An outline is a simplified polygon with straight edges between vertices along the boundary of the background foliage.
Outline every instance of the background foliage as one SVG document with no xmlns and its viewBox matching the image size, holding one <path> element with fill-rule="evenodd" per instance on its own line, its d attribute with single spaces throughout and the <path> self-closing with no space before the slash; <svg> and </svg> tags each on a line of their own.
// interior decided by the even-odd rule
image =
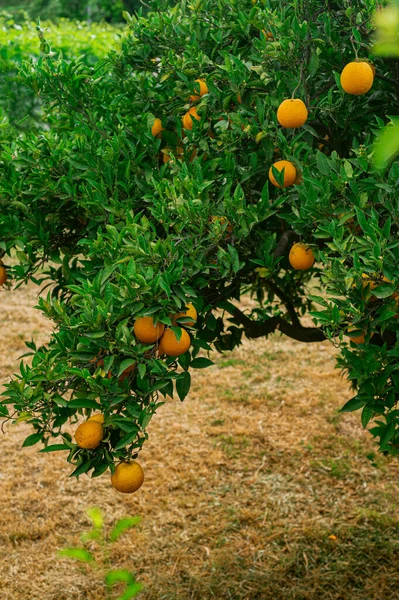
<svg viewBox="0 0 399 600">
<path fill-rule="evenodd" d="M 44 442 L 46 451 L 66 449 L 77 474 L 90 471 L 99 476 L 113 461 L 137 455 L 147 436 L 146 428 L 164 396 L 176 394 L 183 400 L 190 389 L 190 369 L 211 365 L 202 351 L 215 347 L 221 351 L 238 345 L 244 333 L 252 339 L 278 330 L 306 343 L 327 338 L 342 349 L 339 363 L 353 384 L 355 396 L 342 410 L 361 410 L 362 423 L 378 438 L 381 450 L 398 453 L 398 416 L 396 405 L 399 389 L 396 292 L 399 284 L 397 162 L 382 172 L 375 168 L 372 154 L 375 135 L 388 120 L 399 91 L 397 62 L 375 57 L 372 52 L 372 19 L 377 3 L 371 0 L 337 3 L 324 1 L 264 0 L 258 2 L 206 0 L 191 5 L 183 1 L 166 13 L 160 3 L 147 16 L 131 17 L 120 49 L 92 65 L 83 57 L 71 58 L 52 50 L 43 31 L 41 59 L 24 62 L 19 77 L 43 102 L 45 131 L 32 131 L 3 143 L 0 168 L 1 248 L 6 255 L 16 250 L 19 263 L 8 272 L 17 283 L 30 279 L 51 284 L 50 293 L 39 301 L 39 307 L 54 323 L 56 329 L 48 346 L 37 348 L 29 342 L 33 355 L 32 368 L 22 364 L 20 374 L 9 384 L 2 410 L 5 417 L 30 420 L 35 430 L 25 444 Z M 149 314 L 171 326 L 170 314 L 181 309 L 190 300 L 200 313 L 191 351 L 177 359 L 158 359 L 154 347 L 137 343 L 132 330 L 135 318 Z M 68 420 L 93 409 L 106 414 L 106 437 L 97 451 L 79 450 L 62 428 Z M 341 69 L 356 56 L 373 59 L 377 73 L 371 93 L 358 97 L 345 95 L 338 80 Z M 294 92 L 309 106 L 310 118 L 300 130 L 281 130 L 276 121 L 277 106 Z M 266 173 L 279 156 L 292 161 L 303 174 L 303 183 L 282 190 L 270 186 Z M 306 273 L 291 270 L 287 258 L 289 248 L 296 239 L 311 245 L 318 265 Z M 201 118 L 190 131 L 182 131 L 182 117 L 189 107 L 195 78 L 205 77 L 210 91 L 196 106 Z M 247 292 L 257 301 L 252 313 L 243 313 L 234 302 Z M 357 346 L 348 342 L 348 327 L 365 333 L 366 343 Z M 183 155 L 164 164 L 162 151 L 180 147 Z M 155 117 L 161 118 L 165 130 L 159 139 L 150 134 Z M 299 318 L 310 312 L 317 327 L 304 327 Z M 121 383 L 118 376 L 134 365 L 130 377 Z M 62 444 L 51 444 L 61 434 Z"/>
</svg>

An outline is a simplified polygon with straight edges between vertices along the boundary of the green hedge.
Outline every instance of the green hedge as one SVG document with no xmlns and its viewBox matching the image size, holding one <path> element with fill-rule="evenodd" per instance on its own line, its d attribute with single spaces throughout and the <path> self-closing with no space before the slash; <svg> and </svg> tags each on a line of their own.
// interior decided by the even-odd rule
<svg viewBox="0 0 399 600">
<path fill-rule="evenodd" d="M 41 121 L 41 101 L 23 82 L 18 73 L 21 65 L 24 61 L 36 61 L 40 55 L 40 42 L 37 32 L 37 27 L 23 12 L 13 16 L 3 12 L 0 16 L 0 108 L 2 120 L 17 128 L 26 128 Z M 83 62 L 88 65 L 93 65 L 100 59 L 104 58 L 111 48 L 118 49 L 120 45 L 120 30 L 116 27 L 103 22 L 90 24 L 83 22 L 61 19 L 57 24 L 46 22 L 42 23 L 42 27 L 46 29 L 46 37 L 54 52 L 61 52 L 66 59 L 71 59 L 78 56 L 83 56 Z"/>
</svg>

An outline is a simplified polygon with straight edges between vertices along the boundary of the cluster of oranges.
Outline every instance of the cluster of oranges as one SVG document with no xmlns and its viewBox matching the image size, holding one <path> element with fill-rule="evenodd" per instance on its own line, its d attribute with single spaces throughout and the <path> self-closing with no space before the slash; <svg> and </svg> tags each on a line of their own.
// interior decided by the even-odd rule
<svg viewBox="0 0 399 600">
<path fill-rule="evenodd" d="M 157 322 L 150 316 L 141 317 L 135 321 L 133 330 L 138 341 L 144 344 L 156 344 L 154 353 L 158 356 L 178 357 L 186 352 L 191 345 L 191 337 L 183 326 L 194 327 L 197 320 L 197 309 L 190 303 L 186 305 L 186 310 L 175 314 L 171 316 L 172 325 L 180 327 L 181 335 L 179 340 L 172 328 L 166 327 L 163 323 Z M 111 483 L 116 490 L 123 493 L 133 493 L 140 488 L 144 480 L 143 468 L 135 461 L 130 461 L 123 461 L 116 466 L 111 478 Z M 104 425 L 105 419 L 103 414 L 95 414 L 86 421 L 78 426 L 75 432 L 75 441 L 80 448 L 88 450 L 95 450 L 105 438 Z M 125 370 L 119 380 L 124 380 L 136 366 L 132 365 Z M 104 359 L 94 360 L 99 365 L 104 364 Z M 184 325 L 179 324 L 184 318 Z"/>
<path fill-rule="evenodd" d="M 153 317 L 149 316 L 142 317 L 136 320 L 134 324 L 134 333 L 138 341 L 145 344 L 157 344 L 156 350 L 156 354 L 160 357 L 165 355 L 169 357 L 177 357 L 185 353 L 191 347 L 191 339 L 189 334 L 183 326 L 193 327 L 197 319 L 197 311 L 193 305 L 190 303 L 186 305 L 186 311 L 174 314 L 171 319 L 173 326 L 179 326 L 180 319 L 185 318 L 184 325 L 180 327 L 180 339 L 172 328 L 167 328 L 164 324 L 159 322 L 155 323 Z"/>
<path fill-rule="evenodd" d="M 362 95 L 368 92 L 371 88 L 374 82 L 375 70 L 374 66 L 367 61 L 357 60 L 346 65 L 342 71 L 340 81 L 345 92 L 351 95 Z M 300 99 L 293 98 L 284 100 L 279 106 L 277 112 L 277 120 L 282 127 L 290 129 L 300 127 L 306 123 L 308 116 L 308 111 L 304 102 Z M 288 187 L 292 185 L 300 183 L 302 179 L 302 174 L 292 162 L 285 160 L 279 160 L 273 164 L 269 171 L 269 178 L 272 184 L 277 187 Z M 304 244 L 297 243 L 292 247 L 289 256 L 290 265 L 295 269 L 304 270 L 313 266 L 315 260 L 311 249 Z M 282 185 L 278 182 L 274 174 L 275 170 L 283 174 L 282 181 Z"/>
<path fill-rule="evenodd" d="M 122 461 L 116 467 L 111 477 L 111 483 L 116 490 L 123 493 L 132 493 L 138 490 L 142 486 L 144 479 L 144 473 L 140 464 L 132 460 L 130 461 Z M 77 444 L 80 448 L 92 450 L 97 448 L 104 438 L 104 423 L 105 419 L 103 414 L 99 413 L 92 416 L 86 421 L 78 426 L 75 433 L 75 439 Z"/>
</svg>

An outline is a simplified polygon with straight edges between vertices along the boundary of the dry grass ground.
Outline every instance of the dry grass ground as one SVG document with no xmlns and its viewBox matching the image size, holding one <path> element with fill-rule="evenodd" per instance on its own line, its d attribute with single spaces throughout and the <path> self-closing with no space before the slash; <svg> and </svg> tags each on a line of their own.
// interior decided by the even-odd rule
<svg viewBox="0 0 399 600">
<path fill-rule="evenodd" d="M 338 415 L 337 410 L 350 395 L 347 385 L 334 368 L 334 349 L 328 343 L 305 345 L 275 335 L 271 340 L 246 341 L 242 347 L 223 356 L 215 356 L 216 366 L 195 373 L 192 393 L 184 403 L 169 400 L 150 425 L 150 438 L 140 459 L 146 472 L 146 483 L 137 495 L 126 497 L 113 491 L 107 474 L 98 479 L 68 479 L 69 467 L 62 456 L 38 454 L 36 448 L 20 448 L 29 429 L 27 425 L 9 426 L 1 441 L 0 468 L 0 596 L 2 600 L 104 600 L 106 596 L 100 578 L 75 564 L 56 557 L 57 549 L 79 543 L 79 533 L 89 526 L 84 509 L 95 505 L 101 507 L 109 523 L 125 515 L 141 515 L 141 524 L 118 541 L 114 549 L 114 566 L 128 566 L 145 585 L 142 600 L 388 600 L 399 598 L 399 551 L 398 532 L 399 462 L 378 457 L 374 467 L 367 457 L 374 450 L 368 435 L 361 430 L 358 415 Z M 23 339 L 45 340 L 50 328 L 31 307 L 35 304 L 35 288 L 0 294 L 2 333 L 0 340 L 0 381 L 4 381 L 16 367 L 18 356 L 24 352 Z"/>
</svg>

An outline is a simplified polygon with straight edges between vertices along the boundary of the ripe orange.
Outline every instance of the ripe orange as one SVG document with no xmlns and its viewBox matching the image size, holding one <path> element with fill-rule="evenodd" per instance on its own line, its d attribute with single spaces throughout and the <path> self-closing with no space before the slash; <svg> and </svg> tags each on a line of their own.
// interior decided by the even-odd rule
<svg viewBox="0 0 399 600">
<path fill-rule="evenodd" d="M 168 147 L 166 147 L 161 151 L 163 156 L 163 163 L 166 164 L 171 160 L 173 161 L 174 157 L 175 157 L 179 160 L 181 160 L 183 156 L 184 152 L 182 147 L 178 146 L 172 149 Z"/>
<path fill-rule="evenodd" d="M 157 118 L 155 118 L 154 122 L 151 129 L 151 132 L 154 137 L 158 136 L 164 129 L 162 126 L 162 124 L 161 119 Z"/>
<path fill-rule="evenodd" d="M 362 95 L 368 92 L 372 87 L 374 79 L 373 71 L 370 65 L 366 62 L 356 62 L 354 61 L 347 64 L 342 71 L 340 81 L 345 92 L 352 95 Z"/>
<path fill-rule="evenodd" d="M 304 102 L 299 99 L 287 99 L 280 104 L 277 111 L 277 117 L 279 124 L 286 128 L 294 128 L 302 126 L 306 121 L 308 117 L 308 111 Z"/>
<path fill-rule="evenodd" d="M 359 334 L 360 329 L 356 327 L 352 327 L 349 329 L 347 334 L 351 342 L 355 343 L 356 344 L 364 344 L 365 342 L 365 332 L 363 332 Z M 373 337 L 374 333 L 373 331 L 370 336 L 370 340 Z M 353 335 L 349 334 L 353 333 Z M 354 333 L 357 332 L 357 334 Z"/>
<path fill-rule="evenodd" d="M 315 258 L 312 251 L 306 244 L 298 242 L 293 245 L 290 251 L 289 256 L 289 261 L 292 267 L 297 270 L 306 270 L 312 267 L 315 261 Z"/>
<path fill-rule="evenodd" d="M 93 415 L 87 420 L 90 421 L 95 421 L 101 424 L 105 423 L 104 422 L 104 416 L 102 413 L 98 413 Z"/>
<path fill-rule="evenodd" d="M 191 340 L 189 335 L 185 329 L 181 329 L 181 336 L 179 341 L 172 329 L 167 329 L 161 338 L 160 345 L 162 352 L 169 356 L 173 357 L 177 357 L 185 353 L 189 348 L 191 344 Z"/>
<path fill-rule="evenodd" d="M 201 97 L 209 92 L 208 87 L 205 80 L 203 79 L 197 79 L 196 78 L 195 83 L 199 85 L 194 86 L 197 91 L 199 87 L 199 95 L 197 94 L 191 95 L 190 98 L 191 101 L 198 101 Z"/>
<path fill-rule="evenodd" d="M 8 278 L 7 272 L 5 267 L 1 265 L 0 268 L 0 286 L 4 285 Z"/>
<path fill-rule="evenodd" d="M 122 493 L 134 493 L 142 486 L 144 479 L 144 473 L 140 464 L 135 461 L 128 462 L 122 462 L 117 465 L 114 472 L 111 477 L 112 486 L 118 491 Z"/>
<path fill-rule="evenodd" d="M 284 180 L 283 187 L 287 187 L 295 183 L 296 175 L 297 175 L 295 166 L 289 161 L 281 160 L 274 163 L 273 165 L 280 173 L 284 168 Z M 272 184 L 277 187 L 281 187 L 280 185 L 274 177 L 272 167 L 270 167 L 269 174 L 269 178 Z"/>
<path fill-rule="evenodd" d="M 195 107 L 191 107 L 185 114 L 182 118 L 183 126 L 184 129 L 188 130 L 192 130 L 193 126 L 193 119 L 200 120 L 201 117 L 199 116 Z"/>
<path fill-rule="evenodd" d="M 186 305 L 186 311 L 184 312 L 180 312 L 173 315 L 172 321 L 173 325 L 178 325 L 178 320 L 182 317 L 190 317 L 194 320 L 190 321 L 187 321 L 181 324 L 182 327 L 187 326 L 193 327 L 195 325 L 197 318 L 197 311 L 193 305 L 194 304 L 190 303 Z"/>
<path fill-rule="evenodd" d="M 82 448 L 89 449 L 93 449 L 98 447 L 104 435 L 103 425 L 95 420 L 89 420 L 79 425 L 75 433 L 75 439 L 78 446 Z"/>
<path fill-rule="evenodd" d="M 134 333 L 136 337 L 140 342 L 148 344 L 156 342 L 163 334 L 165 329 L 165 325 L 159 322 L 155 326 L 153 318 L 149 316 L 145 316 L 140 318 L 135 321 L 134 326 Z"/>
</svg>

